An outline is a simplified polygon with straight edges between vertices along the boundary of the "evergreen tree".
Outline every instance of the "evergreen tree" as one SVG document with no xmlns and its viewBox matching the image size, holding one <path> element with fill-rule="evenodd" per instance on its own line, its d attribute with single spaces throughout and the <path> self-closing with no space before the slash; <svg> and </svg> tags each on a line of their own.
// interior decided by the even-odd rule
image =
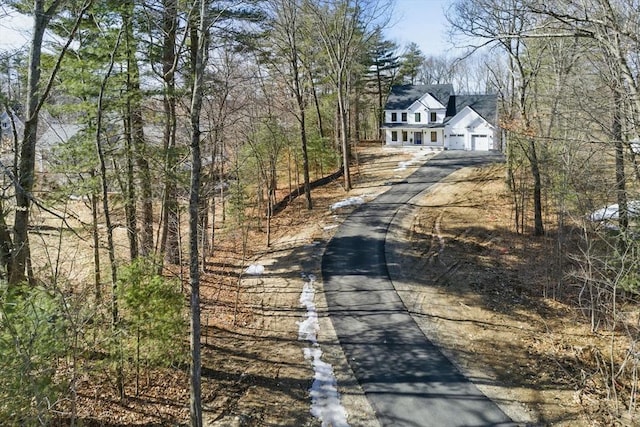
<svg viewBox="0 0 640 427">
<path fill-rule="evenodd" d="M 405 84 L 409 84 L 413 85 L 419 83 L 418 79 L 422 65 L 425 61 L 425 57 L 417 44 L 412 42 L 407 45 L 404 53 L 401 56 L 401 64 L 400 66 L 398 80 Z"/>
<path fill-rule="evenodd" d="M 382 38 L 381 29 L 377 29 L 371 38 L 369 52 L 369 66 L 365 77 L 367 92 L 375 97 L 376 101 L 376 108 L 375 113 L 379 127 L 384 123 L 384 106 L 391 88 L 397 79 L 400 66 L 399 57 L 397 53 L 397 45 L 393 42 Z M 378 129 L 378 138 L 382 140 L 382 130 Z"/>
</svg>

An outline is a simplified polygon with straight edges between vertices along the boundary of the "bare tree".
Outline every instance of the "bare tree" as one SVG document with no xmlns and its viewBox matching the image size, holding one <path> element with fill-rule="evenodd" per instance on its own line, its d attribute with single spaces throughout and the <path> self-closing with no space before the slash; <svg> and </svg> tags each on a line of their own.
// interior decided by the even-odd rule
<svg viewBox="0 0 640 427">
<path fill-rule="evenodd" d="M 140 221 L 140 254 L 148 257 L 153 251 L 153 223 L 154 225 L 152 182 L 145 139 L 142 106 L 142 93 L 140 85 L 140 74 L 138 62 L 135 53 L 139 51 L 133 28 L 134 0 L 125 0 L 123 7 L 123 20 L 126 31 L 126 62 L 127 66 L 126 83 L 126 111 L 125 118 L 128 128 L 127 136 L 132 146 L 138 175 L 137 183 L 140 189 L 142 211 Z M 130 232 L 135 238 L 132 244 L 136 251 L 132 251 L 133 259 L 137 254 L 137 216 L 134 209 L 130 227 L 135 227 Z"/>
<path fill-rule="evenodd" d="M 511 100 L 505 123 L 511 132 L 524 142 L 520 144 L 529 162 L 533 185 L 534 217 L 534 235 L 544 235 L 544 226 L 542 212 L 542 183 L 537 145 L 532 130 L 531 115 L 529 109 L 529 93 L 532 81 L 539 68 L 537 59 L 527 57 L 526 36 L 532 34 L 537 28 L 537 23 L 526 7 L 526 0 L 510 0 L 506 1 L 490 0 L 473 0 L 454 2 L 449 10 L 448 19 L 455 33 L 483 40 L 482 45 L 497 44 L 508 56 L 511 85 Z M 471 47 L 476 50 L 479 45 Z M 507 151 L 508 158 L 511 152 Z"/>
<path fill-rule="evenodd" d="M 57 58 L 52 71 L 47 81 L 43 82 L 41 78 L 41 62 L 43 41 L 45 32 L 51 20 L 62 6 L 63 0 L 56 0 L 49 3 L 47 8 L 45 0 L 34 0 L 32 13 L 33 19 L 31 46 L 28 63 L 26 113 L 25 111 L 24 133 L 20 149 L 20 154 L 17 172 L 15 179 L 16 207 L 13 231 L 13 241 L 9 244 L 12 248 L 11 255 L 11 262 L 7 263 L 9 270 L 9 282 L 15 284 L 26 280 L 25 272 L 30 260 L 28 234 L 30 210 L 34 180 L 35 161 L 39 113 L 51 89 L 63 58 L 73 40 L 86 11 L 90 8 L 93 0 L 86 0 L 83 5 L 74 24 L 70 30 L 68 38 Z"/>
<path fill-rule="evenodd" d="M 111 309 L 113 329 L 117 329 L 120 319 L 118 306 L 117 289 L 117 268 L 115 251 L 114 232 L 114 228 L 111 219 L 111 213 L 108 196 L 107 160 L 105 155 L 104 142 L 103 121 L 104 117 L 103 110 L 103 105 L 105 101 L 105 94 L 108 81 L 112 74 L 115 63 L 115 56 L 125 31 L 120 30 L 118 36 L 110 56 L 109 64 L 104 77 L 102 80 L 98 97 L 96 130 L 95 139 L 95 146 L 99 161 L 99 167 L 101 188 L 102 204 L 107 234 L 107 248 L 109 256 L 111 276 L 112 296 L 111 300 L 112 304 Z M 125 398 L 123 366 L 120 359 L 117 363 L 117 387 L 121 398 Z"/>
<path fill-rule="evenodd" d="M 192 427 L 202 427 L 201 372 L 201 354 L 200 341 L 201 331 L 200 308 L 200 283 L 199 238 L 200 188 L 201 182 L 200 175 L 202 162 L 201 158 L 200 141 L 201 137 L 200 118 L 203 102 L 204 74 L 209 43 L 209 33 L 210 29 L 208 24 L 209 0 L 199 0 L 194 4 L 200 8 L 190 19 L 191 65 L 191 102 L 190 106 L 191 140 L 190 144 L 191 158 L 191 174 L 189 195 L 189 245 L 190 285 L 191 295 L 190 299 L 191 319 L 190 345 L 191 349 L 190 394 L 190 414 Z"/>
<path fill-rule="evenodd" d="M 271 61 L 283 76 L 290 76 L 285 80 L 296 101 L 297 111 L 295 115 L 299 125 L 299 130 L 302 156 L 304 187 L 307 209 L 312 209 L 313 205 L 312 201 L 309 170 L 309 159 L 307 147 L 306 115 L 307 107 L 307 102 L 304 95 L 302 59 L 300 38 L 302 37 L 302 29 L 301 16 L 302 12 L 300 0 L 272 0 L 272 9 L 274 13 L 272 40 L 277 50 L 275 55 L 284 57 L 284 69 L 275 61 Z"/>
<path fill-rule="evenodd" d="M 164 117 L 163 146 L 165 152 L 164 177 L 164 190 L 161 227 L 160 250 L 164 255 L 167 262 L 175 264 L 180 263 L 178 212 L 176 172 L 177 165 L 176 140 L 177 125 L 176 104 L 176 82 L 175 78 L 178 61 L 176 42 L 177 37 L 178 17 L 177 0 L 163 0 L 162 17 L 162 64 L 161 77 L 164 85 L 163 98 Z"/>
<path fill-rule="evenodd" d="M 380 0 L 334 0 L 318 3 L 306 0 L 305 5 L 314 18 L 313 23 L 317 29 L 317 33 L 326 51 L 330 69 L 330 76 L 337 98 L 337 129 L 339 134 L 342 153 L 342 164 L 344 171 L 344 186 L 347 191 L 351 190 L 350 157 L 350 138 L 348 122 L 349 110 L 349 79 L 358 58 L 358 51 L 365 48 L 364 41 L 371 36 L 374 26 L 384 20 L 388 9 L 388 3 Z"/>
<path fill-rule="evenodd" d="M 624 153 L 629 144 L 629 135 L 637 138 L 640 134 L 640 123 L 637 119 L 640 108 L 640 79 L 637 73 L 637 52 L 640 45 L 640 37 L 636 30 L 640 15 L 637 1 L 631 0 L 614 1 L 606 0 L 593 0 L 580 2 L 567 0 L 551 4 L 533 2 L 531 9 L 536 13 L 549 18 L 549 35 L 555 37 L 577 36 L 595 41 L 594 60 L 598 62 L 599 75 L 611 92 L 613 113 L 611 124 L 604 127 L 614 145 L 616 162 L 615 172 L 616 176 L 616 194 L 619 210 L 619 225 L 624 232 L 629 224 Z"/>
</svg>

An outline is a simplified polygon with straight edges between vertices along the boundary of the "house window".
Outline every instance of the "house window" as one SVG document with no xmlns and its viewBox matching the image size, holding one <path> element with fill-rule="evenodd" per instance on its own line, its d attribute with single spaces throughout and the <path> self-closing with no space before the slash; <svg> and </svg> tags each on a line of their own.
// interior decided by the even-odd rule
<svg viewBox="0 0 640 427">
<path fill-rule="evenodd" d="M 431 112 L 430 115 L 430 121 L 432 122 L 436 122 L 437 120 L 437 113 L 435 112 Z"/>
<path fill-rule="evenodd" d="M 406 131 L 402 131 L 402 141 L 404 142 L 408 141 L 408 132 Z"/>
<path fill-rule="evenodd" d="M 432 130 L 430 137 L 431 142 L 437 142 L 438 140 L 437 136 L 437 132 L 433 131 Z"/>
<path fill-rule="evenodd" d="M 397 122 L 397 113 L 393 112 L 392 114 L 391 112 L 391 121 L 393 122 Z"/>
<path fill-rule="evenodd" d="M 417 123 L 420 123 L 421 121 L 421 113 L 417 112 L 418 113 L 415 113 L 414 121 Z"/>
<path fill-rule="evenodd" d="M 396 141 L 398 140 L 398 136 L 397 131 L 392 131 L 391 134 L 391 140 L 395 142 Z"/>
<path fill-rule="evenodd" d="M 405 112 L 403 113 L 401 113 L 401 121 L 403 122 L 407 122 L 407 113 Z"/>
</svg>

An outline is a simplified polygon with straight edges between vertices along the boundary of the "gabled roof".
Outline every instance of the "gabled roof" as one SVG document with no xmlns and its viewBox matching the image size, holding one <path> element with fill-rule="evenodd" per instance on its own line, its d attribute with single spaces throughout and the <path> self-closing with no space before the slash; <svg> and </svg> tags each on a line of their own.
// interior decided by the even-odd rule
<svg viewBox="0 0 640 427">
<path fill-rule="evenodd" d="M 493 126 L 497 126 L 497 96 L 494 94 L 470 95 L 455 95 L 451 84 L 440 84 L 438 85 L 401 85 L 392 87 L 385 109 L 388 110 L 406 110 L 410 108 L 412 104 L 428 93 L 432 96 L 446 108 L 444 124 L 462 111 L 467 107 L 473 110 L 485 120 Z M 402 126 L 406 127 L 406 123 Z"/>
<path fill-rule="evenodd" d="M 494 126 L 496 126 L 497 98 L 496 94 L 487 94 L 483 95 L 453 95 L 455 106 L 455 110 L 451 116 L 460 113 L 465 107 L 469 107 L 481 116 L 485 120 Z"/>
<path fill-rule="evenodd" d="M 42 127 L 46 129 L 42 135 L 38 140 L 39 147 L 47 149 L 51 149 L 51 148 L 67 141 L 76 135 L 79 131 L 83 129 L 83 126 L 74 124 L 62 123 L 48 123 Z"/>
<path fill-rule="evenodd" d="M 387 110 L 403 110 L 407 109 L 417 100 L 427 93 L 428 93 L 441 103 L 442 105 L 447 106 L 450 98 L 454 93 L 452 84 L 440 84 L 438 85 L 403 85 L 393 86 L 389 95 L 385 108 Z"/>
<path fill-rule="evenodd" d="M 410 124 L 403 122 L 401 123 L 387 123 L 380 128 L 385 129 L 392 129 L 396 128 L 409 129 L 433 129 L 444 128 L 445 124 L 443 123 L 428 123 Z"/>
</svg>

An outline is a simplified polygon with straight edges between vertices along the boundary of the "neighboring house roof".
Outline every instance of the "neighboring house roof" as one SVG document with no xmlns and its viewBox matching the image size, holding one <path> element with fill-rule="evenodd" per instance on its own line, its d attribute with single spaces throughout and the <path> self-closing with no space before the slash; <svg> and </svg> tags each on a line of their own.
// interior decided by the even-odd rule
<svg viewBox="0 0 640 427">
<path fill-rule="evenodd" d="M 403 110 L 407 109 L 417 100 L 427 93 L 428 93 L 441 103 L 442 105 L 447 106 L 450 98 L 454 93 L 452 84 L 441 84 L 439 85 L 405 85 L 393 86 L 389 95 L 385 109 L 390 110 Z"/>
<path fill-rule="evenodd" d="M 12 118 L 18 132 L 21 133 L 24 126 L 22 122 L 15 113 L 11 112 L 11 116 L 5 109 L 0 115 L 0 134 L 3 136 L 13 137 Z"/>
<path fill-rule="evenodd" d="M 39 147 L 46 149 L 51 149 L 51 148 L 67 141 L 77 134 L 84 126 L 74 124 L 60 123 L 48 123 L 43 126 L 44 133 L 38 140 Z"/>
<path fill-rule="evenodd" d="M 474 110 L 477 113 L 485 120 L 494 126 L 496 125 L 497 97 L 495 94 L 487 94 L 483 95 L 453 95 L 455 106 L 455 110 L 454 115 L 462 111 L 467 106 Z"/>
</svg>

